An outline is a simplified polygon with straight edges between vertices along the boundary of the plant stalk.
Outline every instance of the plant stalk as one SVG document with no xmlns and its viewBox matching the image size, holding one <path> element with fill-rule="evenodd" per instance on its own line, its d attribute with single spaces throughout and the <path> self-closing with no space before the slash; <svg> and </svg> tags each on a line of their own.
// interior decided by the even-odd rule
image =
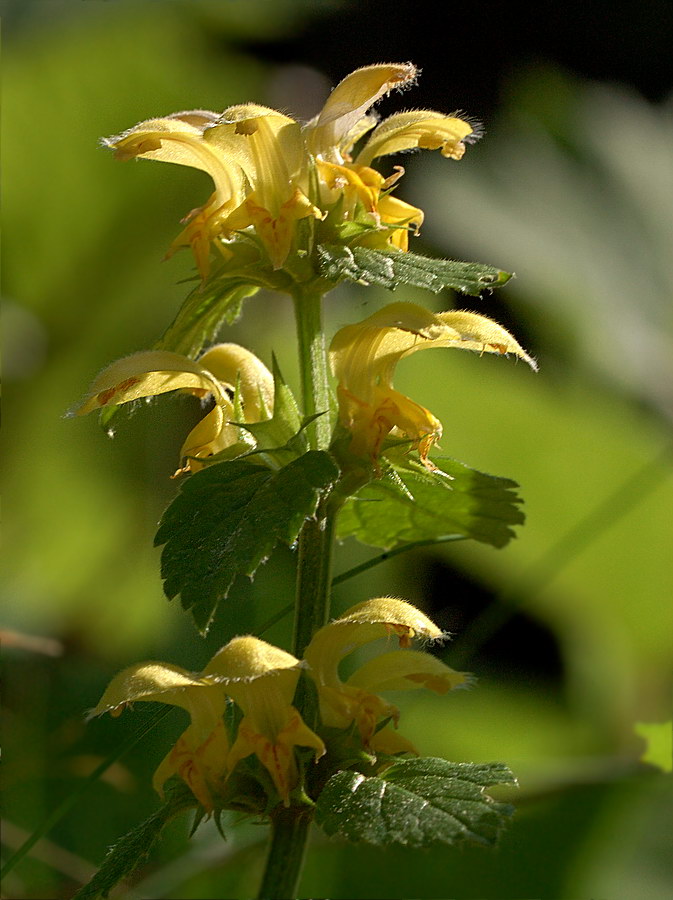
<svg viewBox="0 0 673 900">
<path fill-rule="evenodd" d="M 310 819 L 305 810 L 294 807 L 287 808 L 280 806 L 272 813 L 271 832 L 271 843 L 261 887 L 258 896 L 259 900 L 292 900 L 297 897 L 296 890 L 304 860 L 310 823 Z"/>
<path fill-rule="evenodd" d="M 304 415 L 310 417 L 318 414 L 318 418 L 308 426 L 307 431 L 312 449 L 326 449 L 329 445 L 331 437 L 330 406 L 330 391 L 328 377 L 328 367 L 325 337 L 322 318 L 322 295 L 309 289 L 298 287 L 294 297 L 294 306 L 300 368 L 301 385 Z"/>
<path fill-rule="evenodd" d="M 302 529 L 299 540 L 293 646 L 292 651 L 296 657 L 301 658 L 314 633 L 329 620 L 333 553 L 337 508 L 328 501 L 319 505 L 315 518 L 306 521 Z"/>
<path fill-rule="evenodd" d="M 340 501 L 326 496 L 319 504 L 315 516 L 305 522 L 299 535 L 294 630 L 292 651 L 299 659 L 316 630 L 326 624 L 329 614 L 335 524 Z M 312 449 L 326 450 L 331 440 L 330 399 L 326 346 L 322 320 L 322 295 L 305 288 L 297 290 L 294 301 L 304 416 L 318 416 L 308 427 L 307 431 Z M 306 805 L 294 805 L 289 807 L 277 807 L 272 814 L 271 842 L 258 898 L 295 898 L 305 854 L 311 817 Z M 317 700 L 302 677 L 294 702 L 309 727 L 313 727 L 317 719 Z"/>
</svg>

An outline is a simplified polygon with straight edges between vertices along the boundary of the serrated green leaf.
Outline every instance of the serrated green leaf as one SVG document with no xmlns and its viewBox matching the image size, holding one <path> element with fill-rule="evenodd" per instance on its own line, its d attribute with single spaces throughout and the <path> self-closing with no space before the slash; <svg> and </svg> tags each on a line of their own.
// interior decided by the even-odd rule
<svg viewBox="0 0 673 900">
<path fill-rule="evenodd" d="M 485 264 L 428 258 L 409 252 L 376 250 L 363 247 L 348 247 L 340 245 L 320 245 L 317 251 L 322 276 L 334 281 L 347 279 L 367 284 L 374 284 L 393 290 L 400 285 L 412 285 L 437 293 L 447 287 L 474 296 L 503 285 L 511 278 L 511 274 Z"/>
<path fill-rule="evenodd" d="M 420 758 L 397 762 L 377 776 L 369 777 L 353 771 L 342 771 L 331 778 L 319 796 L 316 807 L 316 820 L 329 836 L 338 834 L 353 842 L 365 842 L 376 845 L 399 844 L 414 847 L 423 847 L 435 843 L 454 844 L 467 841 L 493 845 L 514 809 L 510 804 L 495 802 L 484 792 L 487 787 L 497 784 L 516 784 L 515 779 L 508 767 L 497 763 L 485 764 L 453 763 L 437 758 Z"/>
<path fill-rule="evenodd" d="M 505 545 L 515 536 L 511 526 L 523 523 L 525 517 L 517 505 L 520 501 L 515 492 L 517 485 L 514 481 L 482 473 L 454 460 L 446 458 L 434 460 L 446 475 L 430 472 L 420 467 L 416 470 L 395 470 L 402 484 L 386 478 L 369 483 L 350 499 L 340 513 L 337 535 L 341 538 L 352 536 L 364 544 L 389 549 L 402 543 L 458 535 L 500 547 Z"/>
<path fill-rule="evenodd" d="M 171 599 L 179 594 L 184 608 L 190 611 L 200 631 L 206 632 L 219 602 L 226 597 L 235 579 L 240 574 L 252 576 L 279 541 L 292 546 L 304 521 L 314 515 L 322 493 L 328 490 L 338 477 L 339 471 L 329 454 L 323 451 L 310 451 L 277 471 L 245 461 L 226 462 L 211 466 L 191 476 L 183 483 L 181 492 L 165 512 L 155 539 L 155 545 L 165 544 L 162 556 L 162 572 L 165 593 Z"/>
<path fill-rule="evenodd" d="M 143 863 L 158 840 L 165 826 L 178 815 L 197 806 L 194 796 L 183 784 L 170 789 L 170 798 L 153 814 L 110 847 L 100 868 L 88 884 L 84 885 L 74 896 L 72 900 L 96 900 L 100 897 L 107 897 L 110 891 L 123 879 L 131 875 L 139 865 Z"/>
</svg>

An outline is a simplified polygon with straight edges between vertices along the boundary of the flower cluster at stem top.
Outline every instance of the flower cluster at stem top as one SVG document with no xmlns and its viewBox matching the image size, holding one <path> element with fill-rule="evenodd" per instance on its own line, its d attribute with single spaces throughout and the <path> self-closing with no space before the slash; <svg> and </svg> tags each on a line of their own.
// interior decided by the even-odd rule
<svg viewBox="0 0 673 900">
<path fill-rule="evenodd" d="M 403 600 L 378 597 L 355 606 L 315 634 L 302 660 L 254 636 L 235 637 L 214 655 L 202 672 L 197 674 L 164 662 L 145 662 L 130 667 L 115 676 L 91 715 L 118 714 L 137 701 L 154 701 L 181 707 L 188 712 L 192 721 L 155 771 L 153 783 L 160 795 L 167 780 L 173 776 L 181 777 L 207 812 L 226 807 L 229 781 L 248 757 L 255 756 L 262 768 L 248 770 L 262 783 L 270 801 L 289 804 L 291 792 L 302 783 L 294 748 L 310 748 L 316 761 L 330 750 L 330 740 L 349 741 L 354 751 L 364 751 L 375 764 L 376 756 L 416 751 L 412 744 L 396 732 L 399 710 L 379 695 L 380 691 L 427 688 L 441 695 L 467 682 L 467 675 L 454 671 L 426 651 L 410 649 L 413 637 L 430 642 L 446 637 L 427 616 Z M 313 680 L 318 692 L 320 721 L 315 731 L 309 728 L 292 702 L 302 668 Z M 342 659 L 359 647 L 380 638 L 397 639 L 399 646 L 368 660 L 343 682 L 338 669 Z M 225 711 L 232 702 L 242 716 L 233 729 L 227 729 Z"/>
<path fill-rule="evenodd" d="M 419 148 L 439 149 L 446 158 L 461 159 L 467 143 L 479 136 L 478 126 L 463 118 L 420 109 L 396 114 L 378 123 L 370 108 L 393 89 L 412 85 L 418 74 L 414 64 L 377 64 L 356 70 L 338 84 L 316 117 L 303 126 L 280 112 L 254 104 L 235 105 L 220 113 L 198 110 L 149 119 L 106 141 L 119 159 L 151 159 L 199 168 L 212 176 L 216 190 L 204 206 L 190 213 L 174 246 L 191 245 L 202 278 L 209 276 L 213 246 L 228 258 L 235 242 L 254 235 L 274 268 L 289 266 L 307 251 L 297 246 L 296 222 L 308 218 L 329 230 L 330 238 L 401 252 L 407 250 L 409 228 L 419 228 L 424 213 L 390 194 L 403 170 L 386 179 L 370 165 L 381 156 Z M 380 458 L 385 452 L 417 451 L 421 462 L 430 470 L 429 452 L 442 435 L 442 425 L 430 411 L 394 389 L 392 381 L 397 362 L 418 350 L 436 347 L 468 349 L 479 353 L 514 354 L 536 368 L 535 362 L 506 330 L 486 317 L 466 311 L 432 312 L 411 303 L 392 303 L 361 322 L 341 328 L 333 338 L 328 356 L 337 382 L 337 424 L 332 447 L 342 469 L 363 470 L 366 478 L 380 475 Z M 231 459 L 256 450 L 254 424 L 270 419 L 274 412 L 274 379 L 264 363 L 248 350 L 235 344 L 218 344 L 195 360 L 164 349 L 139 352 L 112 364 L 95 379 L 77 414 L 173 391 L 188 392 L 214 405 L 183 442 L 177 474 L 194 472 L 209 462 Z"/>
<path fill-rule="evenodd" d="M 209 277 L 212 247 L 228 259 L 235 234 L 253 229 L 275 270 L 284 266 L 293 246 L 298 221 L 308 218 L 321 222 L 328 220 L 331 235 L 346 223 L 359 222 L 363 228 L 359 243 L 380 248 L 407 249 L 409 230 L 419 231 L 424 212 L 391 194 L 404 170 L 400 166 L 387 178 L 371 166 L 376 158 L 417 148 L 439 149 L 444 157 L 460 160 L 468 142 L 479 137 L 478 126 L 460 117 L 427 110 L 413 110 L 392 115 L 380 123 L 370 111 L 373 105 L 390 91 L 413 84 L 418 74 L 414 64 L 372 64 L 354 71 L 337 85 L 316 117 L 303 126 L 282 112 L 252 103 L 231 106 L 221 113 L 195 109 L 141 122 L 123 133 L 104 140 L 119 159 L 151 159 L 196 168 L 210 174 L 216 188 L 205 204 L 186 215 L 184 229 L 174 241 L 168 254 L 183 246 L 191 247 L 202 279 Z M 369 138 L 356 153 L 353 148 L 366 134 Z"/>
</svg>

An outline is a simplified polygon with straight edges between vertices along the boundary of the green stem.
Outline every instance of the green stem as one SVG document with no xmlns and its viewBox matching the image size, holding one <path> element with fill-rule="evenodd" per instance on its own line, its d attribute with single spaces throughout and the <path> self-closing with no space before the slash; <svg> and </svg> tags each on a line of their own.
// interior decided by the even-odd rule
<svg viewBox="0 0 673 900">
<path fill-rule="evenodd" d="M 467 539 L 465 535 L 454 534 L 436 538 L 424 539 L 407 543 L 386 551 L 379 555 L 368 560 L 344 572 L 333 578 L 332 583 L 333 587 L 372 568 L 386 561 L 411 550 L 437 545 L 448 542 L 453 542 Z"/>
<path fill-rule="evenodd" d="M 298 287 L 294 297 L 294 306 L 299 355 L 301 384 L 304 414 L 307 418 L 319 414 L 318 418 L 307 429 L 313 448 L 326 449 L 329 445 L 331 436 L 330 409 L 330 393 L 328 377 L 328 368 L 325 338 L 322 320 L 322 295 L 308 289 Z"/>
<path fill-rule="evenodd" d="M 304 859 L 306 849 L 310 819 L 305 810 L 298 810 L 292 807 L 287 808 L 280 806 L 272 813 L 272 838 L 264 875 L 258 896 L 259 900 L 291 900 L 297 896 L 296 889 Z"/>
<path fill-rule="evenodd" d="M 327 622 L 329 614 L 335 522 L 341 500 L 325 497 L 320 503 L 314 517 L 305 522 L 299 535 L 293 649 L 294 656 L 301 658 L 315 631 Z M 322 295 L 304 287 L 297 289 L 294 300 L 304 416 L 318 416 L 307 429 L 312 448 L 322 450 L 328 447 L 331 439 L 330 396 L 326 347 L 322 319 Z M 277 807 L 272 814 L 271 841 L 259 898 L 295 898 L 303 863 L 311 818 L 306 806 L 295 805 L 288 807 Z M 317 719 L 317 700 L 302 678 L 295 696 L 295 703 L 308 727 L 313 727 Z"/>
<path fill-rule="evenodd" d="M 306 521 L 299 538 L 297 582 L 293 646 L 294 656 L 302 657 L 304 652 L 314 633 L 328 621 L 330 608 L 330 596 L 332 581 L 332 564 L 337 510 L 329 503 L 319 505 L 315 518 Z"/>
</svg>

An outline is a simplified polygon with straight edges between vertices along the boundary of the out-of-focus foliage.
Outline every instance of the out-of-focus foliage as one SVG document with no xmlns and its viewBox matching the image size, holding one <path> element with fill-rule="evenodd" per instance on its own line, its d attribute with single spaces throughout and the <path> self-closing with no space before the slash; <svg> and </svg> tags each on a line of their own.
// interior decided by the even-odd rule
<svg viewBox="0 0 673 900">
<path fill-rule="evenodd" d="M 482 672 L 476 689 L 444 700 L 401 698 L 405 727 L 424 754 L 462 761 L 502 760 L 520 777 L 519 811 L 499 850 L 387 851 L 319 840 L 309 855 L 302 896 L 525 897 L 609 896 L 612 900 L 655 900 L 671 895 L 670 876 L 663 864 L 671 780 L 639 760 L 645 747 L 633 724 L 667 720 L 673 621 L 670 557 L 673 484 L 670 474 L 671 344 L 671 131 L 669 112 L 615 87 L 583 84 L 541 69 L 521 76 L 484 141 L 450 172 L 442 160 L 408 158 L 408 198 L 427 210 L 423 235 L 444 256 L 486 260 L 518 275 L 494 300 L 456 297 L 456 304 L 497 317 L 504 301 L 512 314 L 508 324 L 540 363 L 541 374 L 464 354 L 424 354 L 399 366 L 396 387 L 428 404 L 444 424 L 443 453 L 520 483 L 528 520 L 518 539 L 501 551 L 469 542 L 389 563 L 337 587 L 335 612 L 369 596 L 392 594 L 423 604 L 429 563 L 451 565 L 520 601 L 528 616 L 545 625 L 561 648 L 561 689 L 505 671 Z M 206 641 L 163 595 L 153 533 L 177 486 L 170 479 L 186 429 L 201 413 L 194 398 L 164 399 L 115 422 L 116 438 L 110 442 L 91 420 L 64 420 L 95 372 L 115 358 L 152 345 L 172 319 L 194 273 L 187 253 L 158 265 L 184 214 L 209 195 L 207 177 L 186 169 L 115 163 L 96 141 L 150 115 L 197 107 L 219 109 L 248 99 L 277 105 L 282 76 L 240 49 L 237 41 L 277 38 L 332 4 L 259 2 L 59 3 L 8 4 L 3 115 L 6 556 L 2 574 L 3 627 L 18 632 L 6 648 L 5 844 L 14 848 L 127 733 L 119 721 L 82 722 L 116 669 L 151 655 L 197 669 L 234 634 L 258 629 L 291 599 L 291 553 L 284 550 L 232 593 L 226 617 L 217 618 Z M 184 725 L 175 713 L 107 774 L 6 882 L 7 897 L 68 897 L 102 859 L 106 846 L 157 807 L 149 786 L 151 772 Z M 174 822 L 130 897 L 248 897 L 255 893 L 265 834 L 251 822 L 229 829 L 226 845 L 208 824 L 187 844 L 188 821 Z M 243 342 L 269 364 L 274 347 L 289 381 L 294 379 L 289 301 L 260 293 L 225 339 Z M 333 295 L 328 315 L 331 332 L 392 298 L 385 290 L 341 287 Z M 446 309 L 448 298 L 410 290 L 398 298 Z M 370 555 L 346 542 L 338 566 L 344 570 Z M 282 644 L 288 635 L 282 622 L 264 636 Z M 31 633 L 52 641 L 31 644 Z M 447 627 L 453 598 L 446 595 Z"/>
<path fill-rule="evenodd" d="M 494 566 L 494 580 L 506 565 L 522 569 L 537 560 L 613 494 L 615 501 L 558 573 L 524 598 L 527 608 L 552 625 L 564 644 L 570 686 L 580 702 L 619 726 L 645 702 L 651 713 L 663 712 L 671 663 L 669 638 L 673 625 L 671 569 L 664 563 L 672 535 L 671 422 L 673 415 L 671 268 L 665 250 L 673 225 L 673 130 L 669 106 L 651 107 L 622 90 L 599 85 L 583 85 L 545 71 L 532 73 L 513 88 L 508 106 L 464 178 L 442 183 L 438 170 L 422 172 L 420 189 L 427 204 L 434 201 L 439 213 L 430 219 L 427 236 L 449 241 L 463 253 L 514 259 L 518 277 L 507 294 L 513 311 L 534 337 L 527 343 L 539 358 L 542 375 L 532 384 L 509 372 L 489 382 L 487 394 L 469 373 L 470 360 L 437 359 L 436 377 L 448 384 L 459 380 L 462 390 L 444 392 L 443 422 L 465 422 L 465 427 L 444 430 L 454 453 L 467 455 L 477 443 L 479 463 L 489 468 L 497 464 L 524 486 L 528 526 L 503 557 L 482 555 L 476 547 L 454 557 L 462 565 Z M 639 484 L 626 486 L 643 467 L 650 468 Z M 466 417 L 487 402 L 489 415 Z M 530 448 L 523 452 L 519 438 L 525 429 Z"/>
<path fill-rule="evenodd" d="M 610 386 L 643 401 L 669 418 L 673 417 L 673 359 L 671 351 L 673 272 L 670 262 L 673 221 L 673 101 L 650 105 L 624 87 L 579 83 L 559 71 L 545 69 L 522 73 L 510 88 L 509 102 L 489 135 L 468 160 L 461 177 L 442 184 L 435 160 L 423 170 L 425 203 L 435 202 L 439 214 L 429 217 L 425 235 L 468 254 L 485 253 L 516 261 L 518 281 L 510 286 L 514 302 L 538 336 L 538 343 L 562 363 L 610 380 Z"/>
</svg>

